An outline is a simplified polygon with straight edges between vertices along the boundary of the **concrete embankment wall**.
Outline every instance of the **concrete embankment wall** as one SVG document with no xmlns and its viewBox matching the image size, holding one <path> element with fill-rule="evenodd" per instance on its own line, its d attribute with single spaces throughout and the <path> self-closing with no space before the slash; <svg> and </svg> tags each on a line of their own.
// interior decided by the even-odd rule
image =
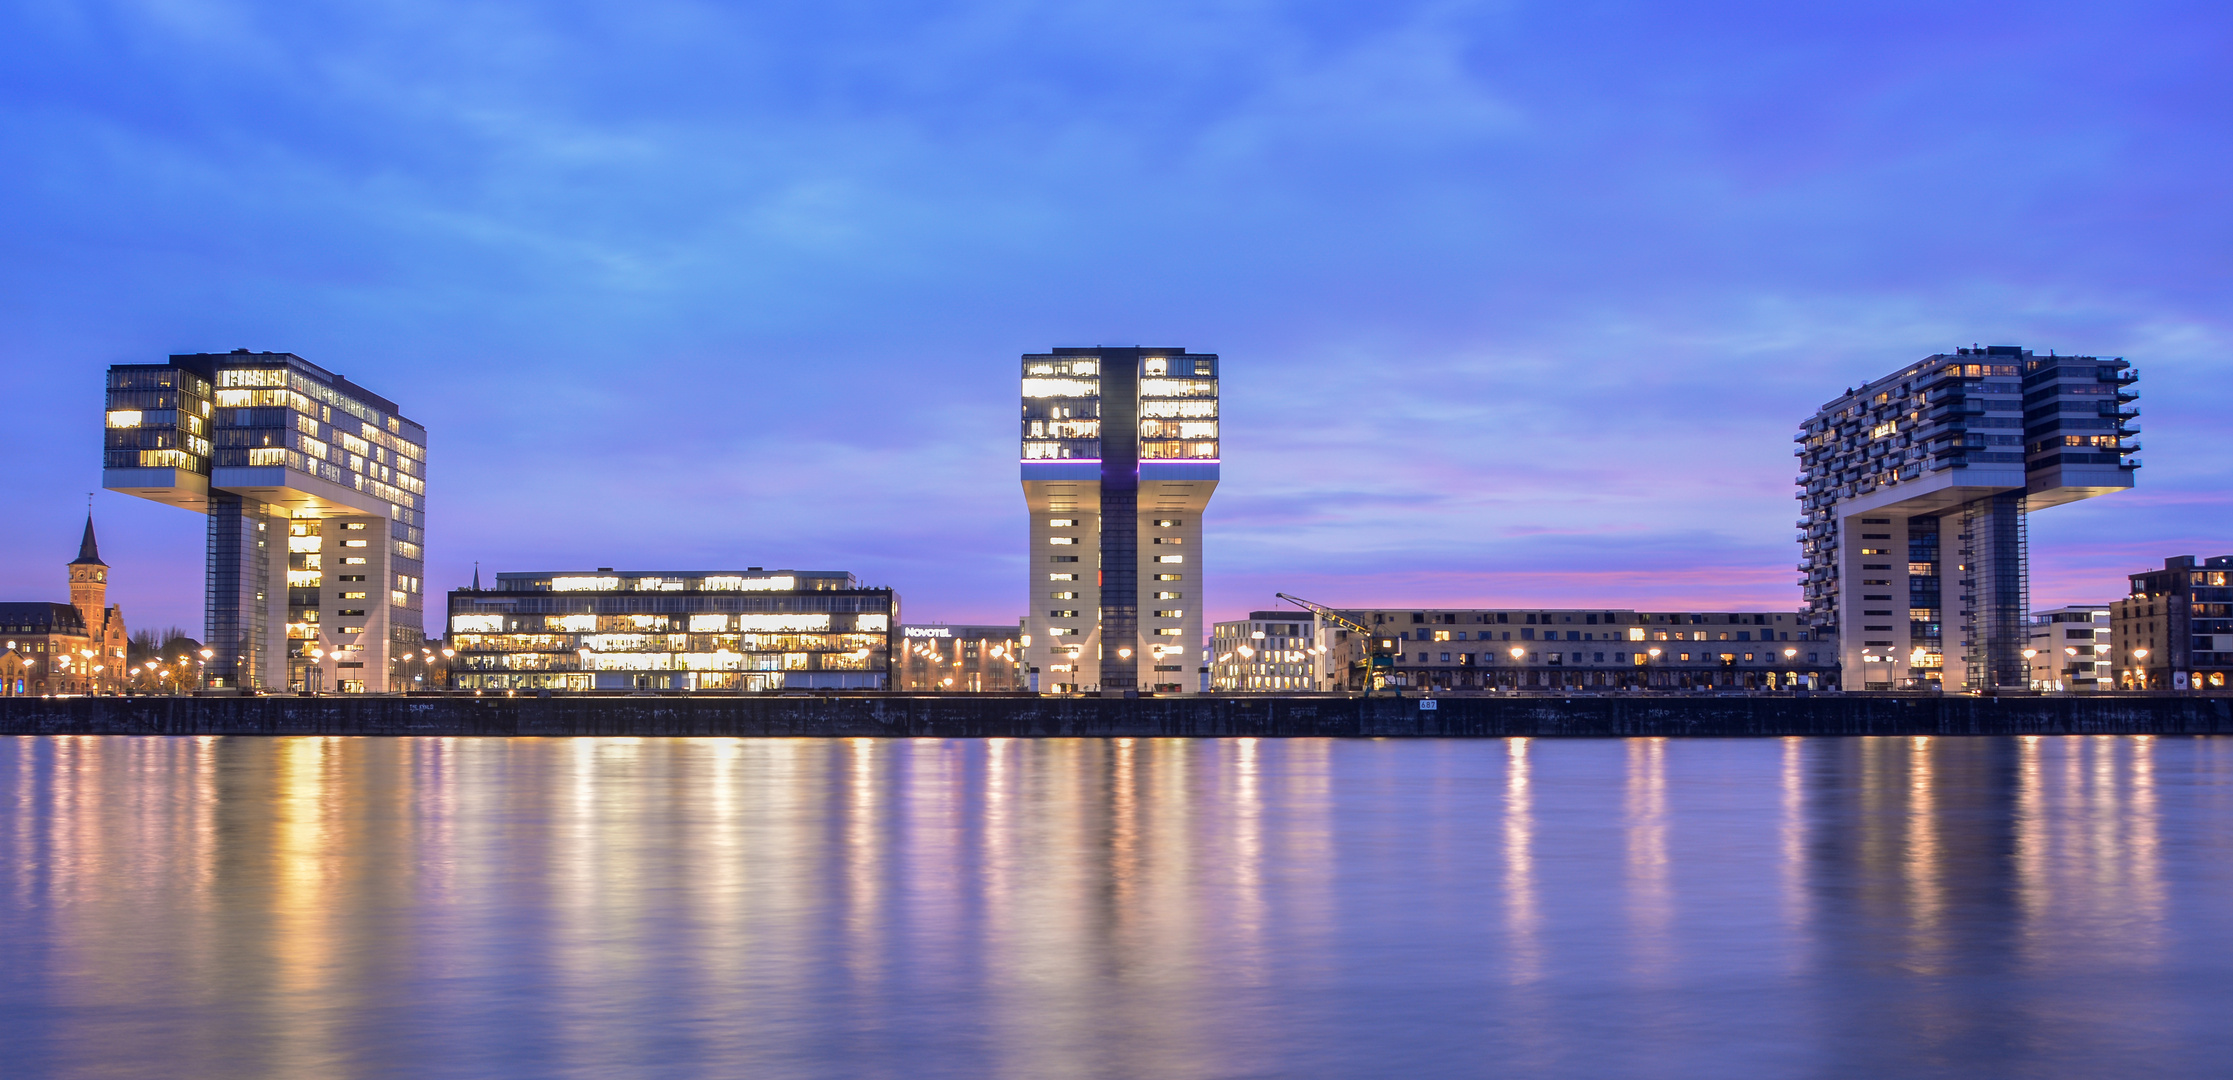
<svg viewBox="0 0 2233 1080">
<path fill-rule="evenodd" d="M 1000 737 L 1618 737 L 1622 736 L 1749 737 L 1800 735 L 2233 734 L 2233 697 L 1910 698 L 1851 695 L 1802 698 L 1445 698 L 1423 711 L 1415 699 L 1272 698 L 1082 699 L 1021 697 L 899 696 L 804 698 L 709 697 L 351 697 L 0 699 L 0 734 L 509 736 Z"/>
</svg>

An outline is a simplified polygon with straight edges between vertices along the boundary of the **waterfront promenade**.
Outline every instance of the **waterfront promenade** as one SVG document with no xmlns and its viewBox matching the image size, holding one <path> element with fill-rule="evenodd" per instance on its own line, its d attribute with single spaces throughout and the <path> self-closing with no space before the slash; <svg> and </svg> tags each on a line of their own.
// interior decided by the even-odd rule
<svg viewBox="0 0 2233 1080">
<path fill-rule="evenodd" d="M 1304 696 L 1146 698 L 1133 700 L 1020 696 L 838 696 L 824 697 L 634 696 L 479 697 L 449 696 L 90 697 L 0 699 L 0 734 L 496 736 L 960 737 L 1738 737 L 1894 735 L 2233 734 L 2233 696 L 1983 697 L 1854 695 L 1783 697 L 1534 696 L 1440 698 L 1424 709 L 1419 698 Z"/>
</svg>

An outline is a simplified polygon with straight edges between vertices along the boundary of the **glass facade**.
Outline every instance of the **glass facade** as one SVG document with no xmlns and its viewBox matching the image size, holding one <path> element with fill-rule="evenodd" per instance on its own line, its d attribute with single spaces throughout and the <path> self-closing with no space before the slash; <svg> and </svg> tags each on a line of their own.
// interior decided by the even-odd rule
<svg viewBox="0 0 2233 1080">
<path fill-rule="evenodd" d="M 939 624 L 902 626 L 900 636 L 902 655 L 900 689 L 911 692 L 1012 692 L 1024 689 L 1019 629 L 1016 625 L 1000 626 Z"/>
<path fill-rule="evenodd" d="M 890 588 L 863 588 L 852 575 L 840 572 L 754 571 L 499 573 L 495 589 L 450 592 L 447 645 L 457 652 L 450 665 L 452 687 L 465 690 L 668 691 L 891 690 L 899 600 Z"/>
<path fill-rule="evenodd" d="M 164 365 L 120 365 L 109 369 L 105 417 L 104 485 L 112 489 L 208 514 L 205 636 L 219 654 L 210 664 L 212 686 L 248 690 L 378 692 L 406 684 L 402 667 L 423 643 L 423 580 L 427 439 L 423 427 L 401 415 L 394 403 L 292 354 L 236 352 L 175 355 Z"/>
</svg>

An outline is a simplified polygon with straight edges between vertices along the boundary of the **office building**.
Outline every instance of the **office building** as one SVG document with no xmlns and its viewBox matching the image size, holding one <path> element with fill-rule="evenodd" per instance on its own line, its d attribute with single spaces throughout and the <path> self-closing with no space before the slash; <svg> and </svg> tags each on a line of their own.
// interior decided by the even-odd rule
<svg viewBox="0 0 2233 1080">
<path fill-rule="evenodd" d="M 88 515 L 77 557 L 66 565 L 70 602 L 0 602 L 0 696 L 35 696 L 115 693 L 125 685 L 127 666 L 128 635 L 120 607 L 107 603 L 108 566 L 99 556 L 93 523 Z"/>
<path fill-rule="evenodd" d="M 1802 613 L 1785 611 L 1653 612 L 1628 609 L 1403 609 L 1341 610 L 1340 616 L 1373 630 L 1394 662 L 1381 670 L 1387 688 L 1447 692 L 1590 690 L 1823 690 L 1841 686 L 1838 643 L 1807 623 Z M 1319 618 L 1314 625 L 1314 679 L 1319 689 L 1355 692 L 1371 688 L 1370 643 Z"/>
<path fill-rule="evenodd" d="M 1174 348 L 1062 348 L 1022 357 L 1021 480 L 1030 515 L 1026 665 L 1044 693 L 1198 693 L 1203 667 L 1203 514 L 1219 479 L 1219 357 Z"/>
<path fill-rule="evenodd" d="M 1970 691 L 2025 687 L 2029 684 L 2028 513 L 2125 489 L 2133 485 L 2134 373 L 2122 358 L 2038 356 L 2015 346 L 1991 346 L 1934 355 L 1837 397 L 1802 425 L 1795 454 L 1799 457 L 1801 571 L 1809 629 L 1842 642 L 1842 666 L 1852 688 Z"/>
<path fill-rule="evenodd" d="M 900 627 L 899 646 L 901 650 L 900 689 L 910 692 L 1015 692 L 1025 690 L 1020 625 L 907 624 Z"/>
<path fill-rule="evenodd" d="M 2129 594 L 2110 604 L 2114 675 L 2118 688 L 2133 690 L 2223 690 L 2233 672 L 2233 555 L 2196 560 L 2192 555 L 2166 558 L 2164 568 L 2129 575 Z"/>
<path fill-rule="evenodd" d="M 426 433 L 391 402 L 291 353 L 174 354 L 166 364 L 119 365 L 109 368 L 103 482 L 108 489 L 206 514 L 205 643 L 213 651 L 207 681 L 221 689 L 383 692 L 408 683 L 401 670 L 422 645 Z"/>
<path fill-rule="evenodd" d="M 452 688 L 485 691 L 667 691 L 890 690 L 899 600 L 890 588 L 864 588 L 850 572 L 767 570 L 756 567 L 741 571 L 589 571 L 497 574 L 493 590 L 474 586 L 448 594 L 448 645 Z"/>
<path fill-rule="evenodd" d="M 1318 653 L 1323 647 L 1316 639 L 1314 615 L 1306 611 L 1279 610 L 1250 612 L 1245 620 L 1215 622 L 1210 651 L 1212 655 L 1211 688 L 1220 692 L 1304 692 L 1328 688 L 1318 675 Z"/>
<path fill-rule="evenodd" d="M 2033 613 L 2029 656 L 2033 689 L 2050 692 L 2089 692 L 2114 689 L 2113 634 L 2109 604 L 2068 606 Z"/>
</svg>

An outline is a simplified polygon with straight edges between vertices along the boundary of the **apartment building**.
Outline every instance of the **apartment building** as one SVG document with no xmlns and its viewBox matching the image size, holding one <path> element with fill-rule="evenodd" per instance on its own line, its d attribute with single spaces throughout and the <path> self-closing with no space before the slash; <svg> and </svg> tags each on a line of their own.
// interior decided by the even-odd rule
<svg viewBox="0 0 2233 1080">
<path fill-rule="evenodd" d="M 2166 558 L 2164 568 L 2129 575 L 2129 594 L 2110 605 L 2114 676 L 2119 688 L 2134 690 L 2223 690 L 2233 672 L 2233 556 L 2212 557 L 2198 561 L 2192 555 Z"/>
<path fill-rule="evenodd" d="M 2026 652 L 2031 666 L 2032 689 L 2049 692 L 2089 692 L 2114 689 L 2113 634 L 2110 604 L 2072 605 L 2033 613 L 2030 645 Z"/>
<path fill-rule="evenodd" d="M 1807 624 L 1816 635 L 1840 640 L 1842 668 L 1853 688 L 1979 690 L 2029 686 L 2028 513 L 2130 488 L 2136 468 L 2134 372 L 2121 357 L 2035 355 L 2016 346 L 1989 346 L 1934 355 L 1837 396 L 1801 425 L 1798 442 L 1801 564 Z"/>
<path fill-rule="evenodd" d="M 1021 478 L 1029 514 L 1028 610 L 1024 625 L 1025 665 L 1043 692 L 1111 695 L 1198 692 L 1204 667 L 1202 602 L 1204 563 L 1202 516 L 1219 480 L 1219 358 L 1178 348 L 1066 348 L 1022 356 Z"/>
<path fill-rule="evenodd" d="M 1385 670 L 1388 685 L 1400 689 L 1458 692 L 1504 690 L 1756 690 L 1833 689 L 1841 686 L 1838 643 L 1793 611 L 1652 612 L 1627 609 L 1458 609 L 1390 610 L 1342 610 L 1342 616 L 1374 630 L 1379 640 L 1390 642 L 1396 662 Z M 1315 684 L 1322 690 L 1362 691 L 1369 686 L 1368 643 L 1321 620 L 1315 625 Z"/>
</svg>

